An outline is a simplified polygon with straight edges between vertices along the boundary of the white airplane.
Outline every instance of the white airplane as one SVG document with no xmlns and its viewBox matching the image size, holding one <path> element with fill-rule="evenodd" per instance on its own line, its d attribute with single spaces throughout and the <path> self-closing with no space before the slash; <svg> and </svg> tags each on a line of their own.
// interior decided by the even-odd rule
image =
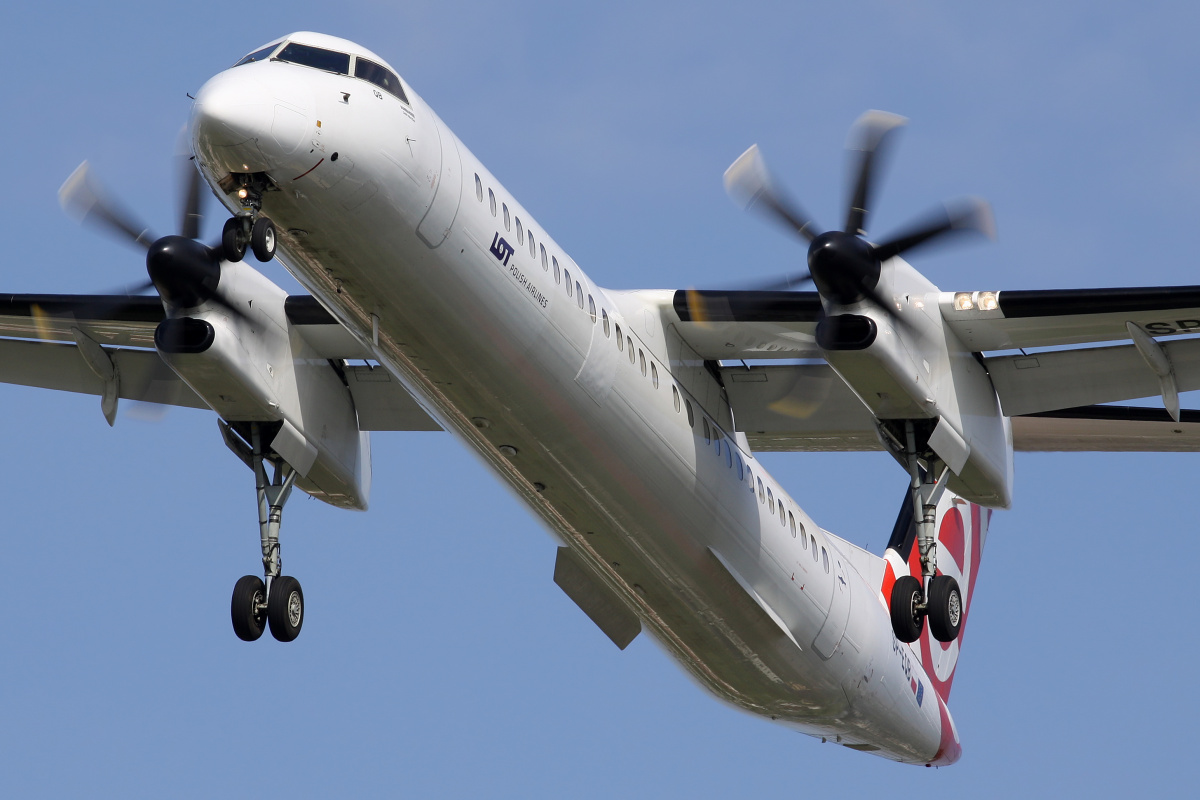
<svg viewBox="0 0 1200 800">
<path fill-rule="evenodd" d="M 1200 328 L 1200 287 L 1017 292 L 942 292 L 900 257 L 955 231 L 991 232 L 990 210 L 982 201 L 963 201 L 880 243 L 864 238 L 874 176 L 901 117 L 869 111 L 855 127 L 855 186 L 842 230 L 824 232 L 774 187 L 755 147 L 725 173 L 730 195 L 780 221 L 808 242 L 809 275 L 756 291 L 612 291 L 596 285 L 380 57 L 347 40 L 300 32 L 266 44 L 207 82 L 196 96 L 189 125 L 191 155 L 180 234 L 156 238 L 104 194 L 84 164 L 59 192 L 66 210 L 119 232 L 146 249 L 152 296 L 7 295 L 0 309 L 0 381 L 97 395 L 110 425 L 121 398 L 214 410 L 225 442 L 256 476 L 263 575 L 238 579 L 230 604 L 237 636 L 294 640 L 304 623 L 304 596 L 298 581 L 281 570 L 281 511 L 295 487 L 338 508 L 366 509 L 371 486 L 370 431 L 445 429 L 476 450 L 562 541 L 552 578 L 620 649 L 647 627 L 686 670 L 720 699 L 811 735 L 902 762 L 945 766 L 962 752 L 947 703 L 992 509 L 1011 505 L 1014 450 L 1200 450 L 1200 415 L 1179 409 L 1178 392 L 1200 388 L 1200 339 L 1156 340 Z M 784 451 L 888 451 L 906 471 L 908 487 L 884 556 L 869 553 L 818 526 L 754 458 L 753 449 Z M 203 181 L 231 213 L 216 246 L 198 242 Z M 312 296 L 289 296 L 243 260 L 248 248 L 260 262 L 277 256 Z M 1162 395 L 1164 411 L 1100 404 Z M 790 289 L 811 278 L 817 292 Z"/>
</svg>

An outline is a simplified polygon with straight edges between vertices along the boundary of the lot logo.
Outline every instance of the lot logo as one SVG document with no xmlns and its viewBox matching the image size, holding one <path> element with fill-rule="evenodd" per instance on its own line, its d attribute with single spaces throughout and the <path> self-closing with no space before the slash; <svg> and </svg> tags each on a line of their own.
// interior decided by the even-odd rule
<svg viewBox="0 0 1200 800">
<path fill-rule="evenodd" d="M 491 253 L 507 267 L 509 259 L 513 254 L 514 249 L 505 239 L 501 238 L 497 232 L 494 237 L 493 242 L 490 248 Z"/>
</svg>

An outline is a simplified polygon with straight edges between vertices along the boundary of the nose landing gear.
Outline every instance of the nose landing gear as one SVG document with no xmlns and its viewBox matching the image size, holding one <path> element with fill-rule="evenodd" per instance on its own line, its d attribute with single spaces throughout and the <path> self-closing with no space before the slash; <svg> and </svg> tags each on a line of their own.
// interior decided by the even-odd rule
<svg viewBox="0 0 1200 800">
<path fill-rule="evenodd" d="M 267 455 L 260 423 L 250 423 L 251 441 L 251 462 L 255 475 L 259 509 L 260 542 L 265 580 L 251 575 L 244 576 L 235 583 L 231 603 L 231 617 L 235 634 L 244 641 L 256 641 L 269 625 L 273 637 L 282 642 L 293 641 L 300 633 L 304 616 L 304 597 L 299 581 L 290 576 L 282 575 L 279 535 L 283 507 L 291 493 L 297 474 L 293 467 L 277 457 L 272 458 L 273 475 L 269 480 L 266 468 Z"/>
<path fill-rule="evenodd" d="M 241 262 L 248 246 L 259 261 L 265 263 L 273 259 L 276 250 L 277 232 L 273 222 L 261 214 L 261 203 L 262 187 L 250 176 L 245 176 L 246 180 L 236 192 L 243 208 L 236 215 L 225 222 L 222 232 L 221 250 L 226 261 Z"/>
</svg>

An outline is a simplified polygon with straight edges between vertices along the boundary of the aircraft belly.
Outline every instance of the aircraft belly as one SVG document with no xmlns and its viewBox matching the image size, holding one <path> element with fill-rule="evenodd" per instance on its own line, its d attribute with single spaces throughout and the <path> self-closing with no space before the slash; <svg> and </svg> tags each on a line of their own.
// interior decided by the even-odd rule
<svg viewBox="0 0 1200 800">
<path fill-rule="evenodd" d="M 656 390 L 637 368 L 619 361 L 599 363 L 599 380 L 581 380 L 596 345 L 615 347 L 539 268 L 522 270 L 519 278 L 490 251 L 496 220 L 472 200 L 465 200 L 444 242 L 434 250 L 415 235 L 415 222 L 388 226 L 387 221 L 404 218 L 388 185 L 348 217 L 312 220 L 301 198 L 279 198 L 267 212 L 281 227 L 280 255 L 299 280 L 335 313 L 444 428 L 465 441 L 611 589 L 699 682 L 727 702 L 814 735 L 880 748 L 878 754 L 915 763 L 930 758 L 938 743 L 938 726 L 896 700 L 883 673 L 893 665 L 891 626 L 869 587 L 849 568 L 835 573 L 845 583 L 844 600 L 805 596 L 776 541 L 783 529 L 773 513 L 764 517 L 758 501 L 672 407 L 669 373 Z M 720 551 L 778 613 L 796 637 L 792 642 L 708 551 Z M 330 231 L 321 237 L 293 235 L 290 230 L 314 228 Z M 463 173 L 469 176 L 474 158 L 462 147 Z M 372 343 L 372 314 L 378 319 L 378 343 Z"/>
</svg>

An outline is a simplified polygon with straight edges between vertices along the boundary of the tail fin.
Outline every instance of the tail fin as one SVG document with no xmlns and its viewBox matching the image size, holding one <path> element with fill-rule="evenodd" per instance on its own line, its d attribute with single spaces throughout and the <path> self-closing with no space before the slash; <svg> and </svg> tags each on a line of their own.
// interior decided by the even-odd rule
<svg viewBox="0 0 1200 800">
<path fill-rule="evenodd" d="M 947 490 L 937 505 L 936 517 L 938 574 L 951 575 L 958 582 L 964 603 L 962 624 L 956 640 L 946 643 L 935 640 L 926 624 L 919 639 L 909 646 L 943 701 L 948 701 L 968 618 L 990 517 L 992 511 L 969 502 Z M 909 574 L 921 580 L 922 572 L 911 497 L 907 492 L 884 556 L 886 563 L 881 590 L 885 603 L 890 604 L 892 586 L 898 577 Z"/>
</svg>

